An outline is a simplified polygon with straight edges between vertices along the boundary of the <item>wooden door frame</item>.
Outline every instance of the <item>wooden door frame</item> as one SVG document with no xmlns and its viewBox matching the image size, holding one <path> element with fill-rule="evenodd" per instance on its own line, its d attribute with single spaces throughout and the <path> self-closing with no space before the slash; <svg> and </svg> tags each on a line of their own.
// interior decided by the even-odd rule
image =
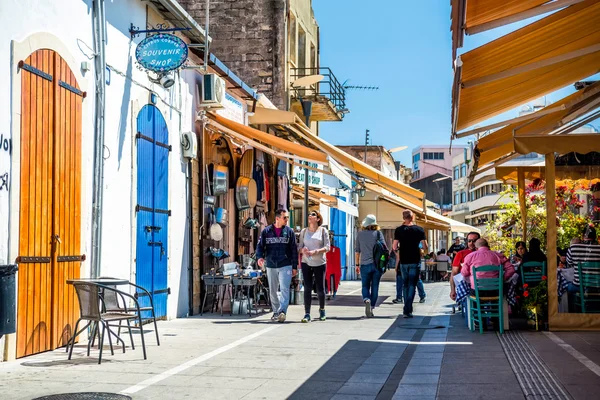
<svg viewBox="0 0 600 400">
<path fill-rule="evenodd" d="M 15 260 L 19 254 L 20 192 L 21 188 L 20 179 L 21 170 L 20 166 L 21 158 L 20 148 L 21 144 L 21 105 L 22 95 L 21 72 L 18 66 L 19 61 L 26 59 L 37 50 L 46 49 L 54 51 L 61 56 L 68 65 L 78 82 L 81 91 L 87 91 L 87 80 L 82 74 L 79 66 L 66 45 L 58 37 L 46 32 L 31 34 L 21 42 L 11 40 L 11 131 L 12 145 L 10 183 L 9 218 L 9 231 L 8 260 Z M 92 129 L 86 129 L 85 121 L 91 121 L 92 111 L 89 106 L 91 102 L 82 107 L 82 140 L 81 153 L 82 163 L 86 158 L 86 148 L 83 144 L 83 138 L 89 135 Z M 16 334 L 10 334 L 6 338 L 4 359 L 13 361 L 16 357 Z M 86 188 L 82 179 L 81 196 L 81 211 L 87 209 L 86 202 Z M 88 232 L 83 228 L 89 225 L 82 221 L 81 238 L 82 247 L 86 247 L 85 243 Z M 88 219 L 88 214 L 82 211 L 82 218 Z M 17 271 L 16 280 L 16 287 L 18 288 L 19 273 Z M 84 165 L 82 165 L 82 176 L 86 170 Z M 85 263 L 82 268 L 88 268 Z"/>
</svg>

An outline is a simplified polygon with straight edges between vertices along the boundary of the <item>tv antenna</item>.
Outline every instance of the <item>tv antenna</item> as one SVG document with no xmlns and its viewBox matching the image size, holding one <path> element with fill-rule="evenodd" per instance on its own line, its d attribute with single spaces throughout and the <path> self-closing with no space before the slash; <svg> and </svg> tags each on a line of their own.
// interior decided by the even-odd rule
<svg viewBox="0 0 600 400">
<path fill-rule="evenodd" d="M 369 90 L 374 91 L 379 90 L 379 86 L 358 85 L 348 85 L 349 79 L 348 79 L 342 83 L 342 87 L 346 90 Z"/>
</svg>

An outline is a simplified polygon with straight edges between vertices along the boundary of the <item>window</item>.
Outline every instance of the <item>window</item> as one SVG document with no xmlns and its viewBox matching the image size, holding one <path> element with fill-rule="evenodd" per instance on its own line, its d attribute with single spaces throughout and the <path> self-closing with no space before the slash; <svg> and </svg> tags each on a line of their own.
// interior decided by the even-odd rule
<svg viewBox="0 0 600 400">
<path fill-rule="evenodd" d="M 467 197 L 465 192 L 463 190 L 461 193 L 461 203 L 466 203 L 467 201 Z"/>
<path fill-rule="evenodd" d="M 298 67 L 302 69 L 306 68 L 308 66 L 306 57 L 307 53 L 306 33 L 301 26 L 298 26 Z M 307 74 L 307 71 L 301 71 L 302 74 Z"/>
<path fill-rule="evenodd" d="M 297 56 L 296 36 L 297 30 L 296 19 L 294 15 L 290 13 L 288 38 L 289 48 L 289 57 L 291 62 L 296 66 Z"/>
<path fill-rule="evenodd" d="M 466 164 L 463 163 L 461 166 L 461 170 L 460 175 L 461 177 L 465 177 L 467 174 L 467 168 Z"/>
<path fill-rule="evenodd" d="M 444 160 L 444 153 L 442 152 L 437 153 L 438 155 L 438 159 L 440 160 Z"/>
<path fill-rule="evenodd" d="M 315 45 L 312 43 L 311 42 L 310 49 L 310 57 L 311 67 L 313 68 L 317 68 L 318 66 L 317 53 Z"/>
<path fill-rule="evenodd" d="M 423 153 L 423 156 L 424 160 L 428 160 L 430 155 L 430 153 Z"/>
<path fill-rule="evenodd" d="M 420 161 L 420 153 L 416 153 L 418 154 L 414 154 L 413 157 L 413 163 L 415 163 L 419 161 Z"/>
<path fill-rule="evenodd" d="M 454 180 L 458 180 L 459 178 L 459 168 L 460 167 L 456 166 L 454 168 Z"/>
<path fill-rule="evenodd" d="M 454 204 L 457 205 L 459 204 L 459 194 L 458 192 L 454 192 Z"/>
<path fill-rule="evenodd" d="M 413 174 L 412 179 L 415 180 L 419 179 L 420 177 L 420 171 L 413 171 Z"/>
</svg>

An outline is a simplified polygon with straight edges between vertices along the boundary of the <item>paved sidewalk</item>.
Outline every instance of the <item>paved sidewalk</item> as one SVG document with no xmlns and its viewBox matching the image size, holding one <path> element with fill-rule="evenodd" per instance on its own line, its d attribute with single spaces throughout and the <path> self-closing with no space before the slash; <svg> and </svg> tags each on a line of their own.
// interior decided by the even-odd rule
<svg viewBox="0 0 600 400">
<path fill-rule="evenodd" d="M 76 346 L 72 360 L 68 361 L 63 349 L 0 364 L 0 399 L 31 399 L 50 394 L 80 392 L 105 392 L 126 394 L 134 399 L 183 399 L 187 398 L 256 399 L 479 399 L 560 398 L 589 399 L 600 393 L 600 335 L 596 333 L 507 333 L 500 339 L 494 332 L 469 333 L 460 314 L 451 315 L 448 283 L 426 284 L 427 303 L 415 305 L 415 319 L 401 319 L 402 305 L 391 304 L 396 289 L 393 282 L 383 281 L 380 289 L 382 305 L 377 308 L 373 319 L 365 319 L 359 282 L 342 282 L 337 298 L 327 303 L 327 322 L 299 323 L 303 313 L 303 306 L 291 306 L 286 324 L 271 323 L 268 315 L 251 318 L 207 315 L 158 323 L 162 346 L 157 346 L 150 325 L 146 334 L 149 360 L 143 360 L 138 336 L 134 337 L 136 349 L 127 348 L 124 355 L 119 347 L 112 356 L 106 345 L 101 366 L 97 364 L 97 348 L 87 358 L 85 342 Z M 318 308 L 313 305 L 313 316 Z"/>
</svg>

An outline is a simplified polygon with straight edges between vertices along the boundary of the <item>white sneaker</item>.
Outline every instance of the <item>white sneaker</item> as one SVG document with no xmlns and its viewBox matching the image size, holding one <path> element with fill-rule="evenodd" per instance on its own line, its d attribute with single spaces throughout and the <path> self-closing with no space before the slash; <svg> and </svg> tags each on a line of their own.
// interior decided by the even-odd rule
<svg viewBox="0 0 600 400">
<path fill-rule="evenodd" d="M 285 322 L 286 318 L 286 314 L 282 312 L 278 315 L 278 322 L 281 323 Z"/>
<path fill-rule="evenodd" d="M 369 318 L 373 316 L 372 310 L 371 303 L 370 299 L 366 299 L 365 301 L 364 299 L 365 307 L 365 316 Z"/>
</svg>

